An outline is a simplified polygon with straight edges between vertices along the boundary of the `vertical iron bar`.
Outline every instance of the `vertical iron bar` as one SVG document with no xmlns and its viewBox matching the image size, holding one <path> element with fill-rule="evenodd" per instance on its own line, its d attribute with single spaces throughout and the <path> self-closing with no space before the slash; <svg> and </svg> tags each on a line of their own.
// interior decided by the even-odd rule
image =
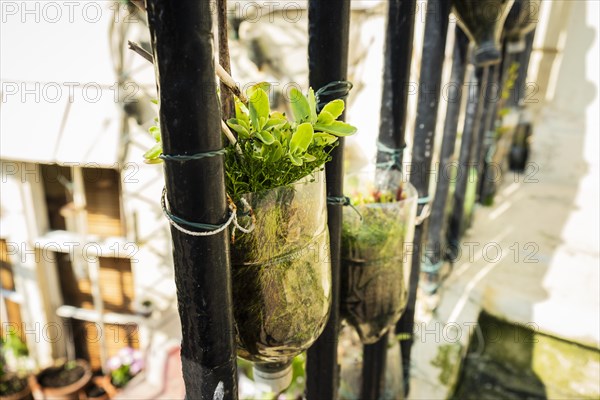
<svg viewBox="0 0 600 400">
<path fill-rule="evenodd" d="M 498 87 L 499 93 L 498 101 L 495 102 L 492 111 L 492 116 L 488 121 L 487 131 L 494 135 L 491 139 L 490 146 L 494 146 L 493 153 L 498 151 L 497 147 L 498 141 L 496 137 L 496 123 L 499 117 L 501 106 L 505 106 L 505 100 L 501 98 L 508 79 L 511 66 L 515 59 L 515 53 L 509 51 L 509 42 L 505 39 L 503 49 L 503 59 L 500 67 Z M 478 188 L 479 196 L 479 202 L 484 205 L 489 204 L 492 200 L 495 189 L 497 177 L 492 177 L 491 173 L 490 164 L 494 159 L 489 157 L 490 148 L 485 151 L 483 162 L 483 169 Z M 495 168 L 500 166 L 492 166 Z"/>
<path fill-rule="evenodd" d="M 309 83 L 316 90 L 331 82 L 347 80 L 350 0 L 310 0 L 308 13 L 309 17 Z M 337 345 L 340 326 L 339 305 L 340 281 L 340 264 L 342 209 L 340 205 L 328 205 L 328 225 L 330 240 L 332 279 L 332 303 L 329 320 L 322 334 L 307 352 L 306 371 L 306 395 L 308 400 L 333 400 L 337 398 L 339 371 L 337 356 Z M 343 157 L 344 141 L 340 137 L 339 144 L 332 152 L 332 159 L 326 166 L 327 196 L 338 197 L 343 195 Z"/>
<path fill-rule="evenodd" d="M 474 97 L 470 92 L 465 118 L 460 149 L 458 171 L 453 198 L 453 207 L 449 222 L 447 236 L 451 260 L 455 259 L 457 255 L 463 228 L 464 213 L 467 187 L 470 179 L 470 169 L 474 163 L 474 156 L 478 139 L 477 135 L 482 114 L 483 106 L 483 97 L 484 86 L 483 82 L 487 81 L 487 68 L 476 68 L 471 77 L 472 81 L 469 86 L 476 88 Z"/>
<path fill-rule="evenodd" d="M 185 0 L 174 2 L 147 0 L 147 8 L 152 39 L 158 90 L 160 97 L 160 121 L 164 154 L 189 155 L 221 149 L 223 145 L 220 130 L 220 113 L 215 76 L 211 9 L 208 1 Z M 235 355 L 228 231 L 205 237 L 190 236 L 171 228 L 179 313 L 182 327 L 181 357 L 187 399 L 237 399 L 236 359 Z M 165 175 L 167 194 L 172 213 L 189 221 L 220 224 L 227 220 L 227 205 L 225 193 L 223 156 L 218 156 L 185 162 L 165 162 Z"/>
<path fill-rule="evenodd" d="M 519 66 L 518 75 L 514 87 L 508 102 L 507 107 L 519 107 L 525 98 L 527 87 L 527 76 L 533 45 L 535 34 L 535 30 L 534 30 L 526 35 L 526 48 L 518 57 Z"/>
<path fill-rule="evenodd" d="M 484 90 L 484 103 L 478 136 L 478 146 L 476 151 L 477 185 L 476 195 L 477 201 L 481 203 L 480 196 L 484 178 L 485 160 L 488 152 L 493 143 L 494 138 L 492 129 L 495 119 L 495 112 L 496 106 L 499 100 L 500 70 L 500 64 L 488 66 L 489 70 Z"/>
<path fill-rule="evenodd" d="M 431 167 L 438 110 L 441 89 L 442 71 L 450 15 L 451 0 L 428 0 L 427 5 L 427 10 L 421 66 L 417 110 L 414 132 L 414 141 L 410 174 L 410 181 L 417 190 L 420 198 L 426 200 L 429 195 L 429 171 Z M 417 226 L 415 230 L 408 301 L 407 307 L 397 326 L 397 333 L 410 336 L 410 339 L 401 341 L 401 352 L 406 395 L 409 391 L 410 353 L 413 340 L 412 335 L 413 331 L 416 296 L 420 272 L 423 235 L 426 230 L 427 219 L 422 224 Z M 423 208 L 424 204 L 420 204 L 419 213 Z"/>
<path fill-rule="evenodd" d="M 455 42 L 453 52 L 452 68 L 448 94 L 448 104 L 445 119 L 442 145 L 440 155 L 440 164 L 438 174 L 438 181 L 429 221 L 426 250 L 424 259 L 425 263 L 424 276 L 427 277 L 425 290 L 432 293 L 437 289 L 439 266 L 443 260 L 442 247 L 442 233 L 445 223 L 444 219 L 451 179 L 456 177 L 445 176 L 454 157 L 458 123 L 462 102 L 462 95 L 469 55 L 469 40 L 465 33 L 457 26 L 455 32 Z"/>
<path fill-rule="evenodd" d="M 386 333 L 379 341 L 373 344 L 363 346 L 362 386 L 360 399 L 366 400 L 369 399 L 378 400 L 385 390 L 385 371 L 387 355 L 389 333 Z"/>
<path fill-rule="evenodd" d="M 405 145 L 406 115 L 408 100 L 408 93 L 413 45 L 416 0 L 389 0 L 388 7 L 388 19 L 387 23 L 382 98 L 380 117 L 379 142 L 391 149 L 403 149 Z M 379 151 L 377 155 L 377 163 L 383 163 L 390 161 L 391 155 Z M 402 153 L 399 153 L 397 164 L 393 166 L 401 169 L 402 161 Z"/>
<path fill-rule="evenodd" d="M 416 0 L 390 0 L 388 4 L 388 17 L 387 21 L 381 110 L 380 115 L 380 127 L 378 140 L 383 146 L 398 152 L 396 157 L 388 152 L 378 151 L 377 158 L 378 165 L 390 163 L 392 169 L 402 169 L 402 151 L 405 147 L 405 137 L 409 80 L 412 55 L 416 4 Z M 377 343 L 364 346 L 363 351 L 362 384 L 361 399 L 378 399 L 385 389 L 385 368 L 387 360 L 388 336 L 386 333 Z"/>
</svg>

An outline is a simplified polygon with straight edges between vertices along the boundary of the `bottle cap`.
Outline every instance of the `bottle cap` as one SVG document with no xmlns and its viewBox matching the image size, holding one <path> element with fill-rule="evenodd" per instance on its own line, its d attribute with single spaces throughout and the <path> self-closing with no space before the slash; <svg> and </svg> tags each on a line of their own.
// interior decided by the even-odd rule
<svg viewBox="0 0 600 400">
<path fill-rule="evenodd" d="M 255 363 L 253 367 L 253 374 L 255 383 L 268 386 L 272 392 L 279 393 L 288 388 L 292 380 L 292 365 L 291 361 L 283 363 Z"/>
</svg>

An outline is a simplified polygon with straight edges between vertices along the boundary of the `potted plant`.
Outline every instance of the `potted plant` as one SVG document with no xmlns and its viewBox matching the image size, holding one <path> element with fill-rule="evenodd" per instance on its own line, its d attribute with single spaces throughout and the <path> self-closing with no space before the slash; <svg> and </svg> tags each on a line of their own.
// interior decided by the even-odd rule
<svg viewBox="0 0 600 400">
<path fill-rule="evenodd" d="M 133 306 L 133 310 L 135 314 L 145 318 L 149 318 L 152 314 L 154 311 L 155 307 L 153 303 L 150 299 L 145 298 L 141 300 L 134 302 Z"/>
<path fill-rule="evenodd" d="M 411 257 L 407 253 L 407 244 L 412 243 L 416 215 L 417 199 L 417 192 L 409 183 L 402 183 L 398 171 L 381 171 L 379 177 L 381 183 L 377 184 L 372 174 L 356 174 L 347 177 L 345 187 L 350 196 L 352 208 L 346 207 L 343 214 L 341 288 L 341 312 L 346 321 L 356 329 L 363 343 L 371 344 L 379 340 L 400 317 L 406 305 Z M 389 180 L 390 173 L 395 179 Z"/>
<path fill-rule="evenodd" d="M 130 347 L 126 347 L 119 350 L 118 354 L 110 358 L 107 363 L 108 370 L 110 371 L 110 383 L 117 389 L 125 387 L 137 374 L 141 372 L 144 367 L 144 362 L 143 353 L 140 351 Z"/>
<path fill-rule="evenodd" d="M 0 368 L 0 398 L 3 400 L 22 400 L 30 398 L 31 392 L 27 377 L 23 377 L 16 374 L 7 372 Z"/>
<path fill-rule="evenodd" d="M 0 357 L 0 398 L 3 400 L 20 400 L 30 398 L 31 391 L 27 377 L 32 367 L 29 362 L 31 361 L 28 357 L 28 350 L 26 345 L 17 335 L 13 330 L 7 334 L 5 338 L 0 339 L 1 348 Z"/>
<path fill-rule="evenodd" d="M 95 378 L 94 377 L 92 381 L 85 389 L 85 394 L 88 400 L 107 400 L 111 397 L 105 387 L 102 381 Z M 102 376 L 98 378 L 103 378 Z"/>
<path fill-rule="evenodd" d="M 92 373 L 88 362 L 84 360 L 79 359 L 65 362 L 44 369 L 34 377 L 34 383 L 45 398 L 75 399 L 79 399 L 79 392 L 91 381 Z"/>
<path fill-rule="evenodd" d="M 317 114 L 317 102 L 312 88 L 306 95 L 294 88 L 290 91 L 293 118 L 288 118 L 285 114 L 271 110 L 268 96 L 269 84 L 261 83 L 251 87 L 246 94 L 248 102 L 236 98 L 235 117 L 226 123 L 238 136 L 226 148 L 225 161 L 227 194 L 237 206 L 239 223 L 243 226 L 253 225 L 253 231 L 232 236 L 231 249 L 234 314 L 237 331 L 238 355 L 257 364 L 258 374 L 265 379 L 291 370 L 291 359 L 311 345 L 321 333 L 328 318 L 331 299 L 331 273 L 329 261 L 325 181 L 322 167 L 330 158 L 330 152 L 337 143 L 338 136 L 347 136 L 356 132 L 356 128 L 338 120 L 344 109 L 344 100 L 335 100 L 327 104 Z M 151 161 L 157 159 L 162 151 L 158 126 L 150 129 L 158 144 L 145 155 Z"/>
</svg>

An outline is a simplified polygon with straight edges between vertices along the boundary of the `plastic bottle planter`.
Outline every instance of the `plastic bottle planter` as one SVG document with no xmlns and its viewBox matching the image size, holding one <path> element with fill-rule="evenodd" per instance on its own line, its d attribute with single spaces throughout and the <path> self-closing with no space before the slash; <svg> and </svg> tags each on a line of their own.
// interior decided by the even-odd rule
<svg viewBox="0 0 600 400">
<path fill-rule="evenodd" d="M 363 343 L 368 344 L 374 343 L 386 333 L 397 321 L 406 307 L 411 257 L 406 251 L 413 240 L 417 201 L 417 191 L 407 182 L 403 188 L 406 198 L 401 201 L 382 203 L 374 203 L 355 206 L 362 217 L 362 222 L 356 211 L 349 207 L 344 207 L 342 241 L 341 302 L 342 316 L 356 329 Z"/>
<path fill-rule="evenodd" d="M 516 0 L 508 15 L 504 27 L 505 37 L 511 41 L 520 41 L 523 37 L 534 29 L 538 20 L 541 0 Z"/>
<path fill-rule="evenodd" d="M 474 61 L 476 65 L 481 66 L 489 65 L 498 63 L 501 59 L 500 40 L 504 24 L 514 0 L 454 0 L 453 4 L 454 6 L 453 11 L 457 18 L 460 26 L 467 35 L 477 46 L 474 52 Z"/>
<path fill-rule="evenodd" d="M 238 355 L 252 362 L 287 364 L 295 356 L 309 347 L 320 335 L 328 318 L 331 302 L 331 275 L 324 172 L 318 172 L 291 185 L 259 193 L 244 195 L 256 218 L 254 231 L 248 234 L 238 234 L 231 247 L 234 314 L 237 330 Z"/>
</svg>

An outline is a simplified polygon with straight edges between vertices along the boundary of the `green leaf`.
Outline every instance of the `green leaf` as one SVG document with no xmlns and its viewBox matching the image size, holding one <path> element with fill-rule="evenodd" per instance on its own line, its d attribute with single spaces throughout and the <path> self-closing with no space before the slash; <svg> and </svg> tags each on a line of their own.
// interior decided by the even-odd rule
<svg viewBox="0 0 600 400">
<path fill-rule="evenodd" d="M 239 120 L 235 119 L 228 119 L 230 120 L 226 121 L 227 125 L 231 128 L 238 134 L 241 139 L 246 139 L 250 138 L 250 134 L 247 128 L 243 126 Z"/>
<path fill-rule="evenodd" d="M 334 122 L 336 120 L 335 119 L 332 114 L 327 111 L 323 110 L 319 115 L 318 118 L 317 123 L 323 125 L 328 125 Z"/>
<path fill-rule="evenodd" d="M 316 157 L 308 153 L 305 153 L 302 157 L 303 161 L 306 162 L 312 162 L 316 161 Z"/>
<path fill-rule="evenodd" d="M 336 142 L 339 139 L 335 136 L 327 133 L 320 132 L 316 132 L 314 135 L 315 141 L 316 142 L 324 146 L 326 145 L 330 145 Z"/>
<path fill-rule="evenodd" d="M 249 113 L 248 109 L 240 100 L 236 99 L 235 105 L 236 119 L 245 121 L 249 122 L 249 116 L 248 118 Z"/>
<path fill-rule="evenodd" d="M 296 130 L 293 134 L 290 143 L 289 148 L 291 153 L 299 153 L 301 154 L 305 152 L 312 141 L 314 132 L 311 124 L 307 122 L 302 124 L 298 126 Z"/>
<path fill-rule="evenodd" d="M 260 141 L 267 145 L 268 145 L 272 144 L 275 140 L 275 139 L 272 134 L 267 131 L 262 131 L 260 132 L 256 132 L 255 135 Z"/>
<path fill-rule="evenodd" d="M 292 153 L 288 153 L 288 157 L 292 163 L 293 164 L 297 166 L 302 166 L 303 162 L 301 158 L 298 156 Z"/>
<path fill-rule="evenodd" d="M 151 101 L 150 99 L 151 103 L 156 104 L 154 105 L 158 105 L 158 99 L 151 99 Z"/>
<path fill-rule="evenodd" d="M 332 134 L 336 136 L 350 136 L 357 132 L 357 128 L 341 121 L 335 121 L 329 125 L 315 124 L 314 128 L 315 130 Z"/>
<path fill-rule="evenodd" d="M 337 99 L 330 102 L 322 108 L 321 114 L 324 110 L 325 111 L 329 113 L 333 116 L 334 119 L 336 119 L 343 113 L 345 106 L 344 101 L 340 99 Z"/>
<path fill-rule="evenodd" d="M 274 162 L 278 161 L 282 158 L 284 154 L 284 150 L 280 142 L 276 141 L 274 141 L 272 145 L 269 148 L 270 153 L 269 158 L 269 162 Z"/>
<path fill-rule="evenodd" d="M 314 90 L 311 88 L 309 89 L 308 100 L 310 111 L 310 122 L 313 124 L 317 122 L 316 101 Z"/>
<path fill-rule="evenodd" d="M 270 117 L 267 122 L 263 128 L 265 130 L 273 128 L 277 129 L 281 128 L 286 125 L 288 121 L 284 118 L 285 119 L 281 119 Z"/>
<path fill-rule="evenodd" d="M 287 144 L 291 140 L 292 134 L 290 129 L 288 128 L 285 129 L 277 130 L 278 134 L 278 138 L 282 144 Z"/>
<path fill-rule="evenodd" d="M 150 133 L 157 142 L 160 142 L 161 140 L 161 133 L 160 128 L 156 126 L 153 126 L 149 128 L 149 131 Z"/>
<path fill-rule="evenodd" d="M 268 96 L 265 91 L 260 88 L 258 88 L 253 91 L 251 96 L 249 96 L 249 108 L 250 118 L 253 126 L 256 131 L 261 131 L 266 123 L 269 117 L 270 110 L 270 106 Z"/>
<path fill-rule="evenodd" d="M 152 160 L 157 159 L 162 153 L 162 144 L 160 143 L 156 143 L 153 147 L 146 152 L 144 153 L 143 157 L 148 160 Z"/>
<path fill-rule="evenodd" d="M 156 158 L 152 159 L 145 159 L 144 162 L 146 164 L 160 164 L 164 161 L 163 160 L 159 158 Z"/>
<path fill-rule="evenodd" d="M 250 97 L 255 90 L 260 89 L 261 89 L 267 93 L 268 93 L 271 87 L 271 84 L 267 82 L 260 82 L 250 87 L 246 92 L 247 92 L 247 96 Z"/>
<path fill-rule="evenodd" d="M 294 117 L 295 122 L 299 124 L 310 120 L 311 112 L 309 103 L 305 96 L 300 92 L 297 88 L 293 87 L 290 92 L 291 98 L 290 103 Z"/>
</svg>

